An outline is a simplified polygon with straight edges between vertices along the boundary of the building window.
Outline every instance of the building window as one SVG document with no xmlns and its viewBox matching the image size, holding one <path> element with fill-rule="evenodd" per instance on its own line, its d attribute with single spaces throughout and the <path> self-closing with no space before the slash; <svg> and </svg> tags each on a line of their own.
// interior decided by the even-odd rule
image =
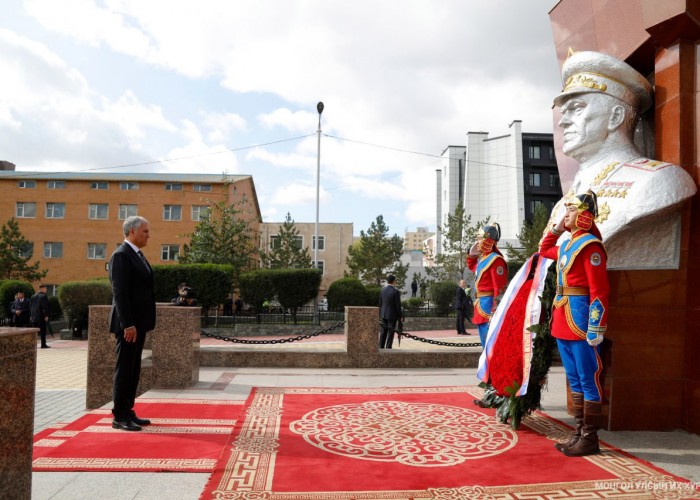
<svg viewBox="0 0 700 500">
<path fill-rule="evenodd" d="M 138 190 L 139 188 L 139 183 L 137 182 L 121 182 L 120 185 L 120 189 L 123 190 Z"/>
<path fill-rule="evenodd" d="M 88 243 L 87 258 L 90 259 L 106 259 L 106 243 Z"/>
<path fill-rule="evenodd" d="M 319 243 L 318 250 L 324 250 L 325 248 L 325 236 L 321 235 L 319 235 Z M 312 236 L 312 240 L 313 244 L 312 249 L 316 249 L 316 235 Z"/>
<path fill-rule="evenodd" d="M 36 217 L 36 202 L 16 202 L 16 217 L 21 218 L 32 218 Z"/>
<path fill-rule="evenodd" d="M 100 181 L 98 182 L 92 182 L 91 185 L 91 189 L 96 190 L 107 190 L 108 188 L 108 182 L 104 181 Z"/>
<path fill-rule="evenodd" d="M 166 183 L 165 186 L 165 190 L 168 191 L 182 191 L 183 187 L 182 183 Z"/>
<path fill-rule="evenodd" d="M 530 173 L 529 176 L 529 180 L 530 186 L 535 187 L 540 187 L 541 185 L 541 174 L 539 173 Z"/>
<path fill-rule="evenodd" d="M 191 215 L 192 221 L 200 221 L 204 219 L 208 215 L 210 206 L 206 205 L 193 205 L 191 208 Z"/>
<path fill-rule="evenodd" d="M 549 151 L 549 158 L 551 159 L 555 159 L 555 151 L 553 146 L 550 146 L 548 147 Z"/>
<path fill-rule="evenodd" d="M 59 203 L 47 202 L 46 205 L 45 217 L 48 219 L 63 219 L 65 215 L 65 203 Z"/>
<path fill-rule="evenodd" d="M 51 180 L 47 182 L 47 189 L 64 189 L 65 187 L 65 181 L 61 181 Z"/>
<path fill-rule="evenodd" d="M 62 258 L 63 243 L 61 242 L 45 242 L 44 245 L 43 258 Z"/>
<path fill-rule="evenodd" d="M 193 186 L 193 190 L 197 192 L 211 192 L 212 190 L 212 185 L 210 184 L 194 184 Z"/>
<path fill-rule="evenodd" d="M 36 187 L 36 181 L 32 180 L 22 180 L 18 181 L 18 187 L 22 189 L 35 189 Z"/>
<path fill-rule="evenodd" d="M 89 219 L 107 220 L 108 216 L 108 212 L 109 204 L 89 204 Z"/>
<path fill-rule="evenodd" d="M 48 296 L 56 296 L 58 287 L 58 285 L 54 284 L 46 284 L 47 291 L 46 294 Z"/>
<path fill-rule="evenodd" d="M 321 270 L 323 276 L 325 273 L 325 261 L 319 260 L 320 261 L 316 261 L 316 268 Z"/>
<path fill-rule="evenodd" d="M 119 204 L 119 220 L 124 220 L 129 217 L 137 215 L 137 204 Z"/>
<path fill-rule="evenodd" d="M 544 204 L 545 203 L 541 200 L 531 200 L 530 203 L 530 210 L 533 215 L 535 211 L 538 206 L 543 206 Z"/>
<path fill-rule="evenodd" d="M 529 158 L 532 159 L 541 159 L 540 146 L 532 145 L 530 146 L 529 147 Z"/>
<path fill-rule="evenodd" d="M 280 240 L 278 235 L 274 235 L 270 237 L 270 248 L 275 249 L 281 248 L 280 247 Z M 295 239 L 295 246 L 298 250 L 303 248 L 303 237 L 301 236 L 296 236 Z"/>
<path fill-rule="evenodd" d="M 161 260 L 166 261 L 179 261 L 179 245 L 171 244 L 165 244 L 161 246 Z"/>
<path fill-rule="evenodd" d="M 177 221 L 181 220 L 181 205 L 164 205 L 163 214 L 163 220 L 170 221 Z"/>
<path fill-rule="evenodd" d="M 28 242 L 25 244 L 18 248 L 18 254 L 20 258 L 25 259 L 30 259 L 33 255 L 34 247 L 34 243 L 32 242 Z"/>
<path fill-rule="evenodd" d="M 550 177 L 550 187 L 557 188 L 561 187 L 560 186 L 560 179 L 558 174 L 551 174 Z"/>
</svg>

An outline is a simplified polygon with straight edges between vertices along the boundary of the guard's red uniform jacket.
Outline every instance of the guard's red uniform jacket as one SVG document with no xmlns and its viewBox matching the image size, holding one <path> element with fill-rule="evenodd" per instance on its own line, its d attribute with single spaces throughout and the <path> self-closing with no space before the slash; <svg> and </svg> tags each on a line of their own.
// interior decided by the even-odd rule
<svg viewBox="0 0 700 500">
<path fill-rule="evenodd" d="M 557 261 L 557 288 L 553 307 L 551 332 L 553 337 L 566 340 L 585 340 L 587 334 L 604 334 L 606 330 L 609 287 L 606 265 L 606 252 L 601 240 L 589 231 L 577 230 L 572 234 L 572 238 L 561 246 L 555 246 L 559 236 L 549 231 L 540 244 L 540 256 Z"/>
<path fill-rule="evenodd" d="M 474 304 L 474 315 L 472 321 L 475 325 L 486 323 L 489 321 L 496 307 L 495 297 L 499 295 L 505 290 L 507 283 L 507 269 L 505 261 L 500 252 L 495 248 L 487 254 L 483 254 L 477 257 L 469 255 L 466 262 L 469 269 L 476 274 L 475 281 L 477 299 Z"/>
</svg>

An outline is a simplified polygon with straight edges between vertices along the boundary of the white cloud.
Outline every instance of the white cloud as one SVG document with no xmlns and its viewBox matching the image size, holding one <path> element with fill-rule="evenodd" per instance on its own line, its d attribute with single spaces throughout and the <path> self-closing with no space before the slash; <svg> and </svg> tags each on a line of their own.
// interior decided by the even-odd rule
<svg viewBox="0 0 700 500">
<path fill-rule="evenodd" d="M 303 111 L 293 112 L 286 108 L 279 108 L 269 113 L 263 113 L 258 116 L 258 120 L 267 128 L 281 127 L 292 132 L 297 132 L 308 133 L 310 129 L 309 125 L 318 120 L 318 115 Z"/>
<path fill-rule="evenodd" d="M 203 126 L 209 129 L 207 139 L 212 142 L 227 142 L 231 137 L 234 132 L 246 130 L 247 123 L 244 117 L 234 113 L 213 113 L 209 112 L 203 114 Z"/>
</svg>

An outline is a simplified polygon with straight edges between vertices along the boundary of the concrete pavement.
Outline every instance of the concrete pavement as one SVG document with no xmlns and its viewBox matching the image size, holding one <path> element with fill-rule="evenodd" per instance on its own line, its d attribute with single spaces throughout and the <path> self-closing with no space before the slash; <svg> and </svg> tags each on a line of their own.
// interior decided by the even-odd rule
<svg viewBox="0 0 700 500">
<path fill-rule="evenodd" d="M 151 390 L 143 396 L 148 398 L 222 399 L 245 400 L 253 386 L 395 387 L 402 386 L 444 386 L 474 384 L 478 382 L 474 369 L 324 369 L 278 368 L 218 368 L 202 367 L 200 371 L 200 381 L 196 386 L 182 390 Z M 198 499 L 209 477 L 207 473 L 42 472 L 33 474 L 32 498 L 37 500 L 116 499 Z M 87 354 L 87 341 L 48 340 L 53 349 L 39 349 L 37 363 L 37 393 L 35 413 L 35 433 L 56 423 L 72 421 L 84 413 Z M 700 483 L 700 436 L 679 432 L 600 432 L 601 439 L 674 474 Z M 572 425 L 572 420 L 565 410 L 565 379 L 562 367 L 554 367 L 551 371 L 543 401 L 544 410 L 551 416 Z M 339 339 L 324 336 L 304 345 L 304 349 L 325 349 L 343 341 Z M 441 348 L 427 344 L 403 341 L 401 349 Z M 460 337 L 445 331 L 440 340 L 453 341 L 472 341 L 474 337 Z M 257 348 L 286 348 L 287 343 Z M 202 349 L 213 343 L 205 340 Z"/>
</svg>

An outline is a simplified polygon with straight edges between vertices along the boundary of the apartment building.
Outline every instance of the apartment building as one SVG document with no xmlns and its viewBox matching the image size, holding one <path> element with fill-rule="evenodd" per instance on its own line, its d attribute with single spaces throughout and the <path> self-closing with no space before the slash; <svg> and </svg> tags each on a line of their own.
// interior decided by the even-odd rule
<svg viewBox="0 0 700 500">
<path fill-rule="evenodd" d="M 346 267 L 346 260 L 348 256 L 348 249 L 353 241 L 353 223 L 319 223 L 318 266 L 323 272 L 319 294 L 320 299 L 326 294 L 331 283 L 343 277 Z M 315 223 L 302 223 L 294 221 L 295 226 L 299 233 L 299 248 L 307 248 L 312 262 L 314 258 L 315 240 Z M 267 250 L 271 249 L 275 239 L 283 222 L 266 222 L 260 224 L 261 248 Z"/>
<path fill-rule="evenodd" d="M 536 205 L 543 204 L 550 210 L 562 195 L 555 154 L 552 134 L 521 132 L 521 120 L 514 120 L 509 127 L 509 133 L 490 138 L 488 132 L 467 132 L 467 146 L 449 146 L 443 151 L 441 168 L 436 171 L 437 197 L 436 215 L 438 228 L 445 225 L 448 215 L 454 213 L 456 206 L 461 205 L 474 222 L 488 218 L 500 224 L 502 232 L 502 248 L 506 242 L 518 246 L 517 234 L 525 220 L 531 221 Z M 442 233 L 438 230 L 436 240 L 437 253 L 442 252 Z"/>
<path fill-rule="evenodd" d="M 434 235 L 434 232 L 430 231 L 428 227 L 417 227 L 415 231 L 406 231 L 404 239 L 404 252 L 409 251 L 424 251 L 424 244 L 427 239 Z"/>
<path fill-rule="evenodd" d="M 227 176 L 207 174 L 120 173 L 65 172 L 58 173 L 0 170 L 0 195 L 4 201 L 0 205 L 0 219 L 4 222 L 15 216 L 23 235 L 32 243 L 26 251 L 32 258 L 29 262 L 40 261 L 41 268 L 49 271 L 43 282 L 50 285 L 49 293 L 54 293 L 58 285 L 65 282 L 107 276 L 109 259 L 113 251 L 123 240 L 122 221 L 132 215 L 140 215 L 150 221 L 151 236 L 144 253 L 152 265 L 176 263 L 194 228 L 211 204 L 224 200 L 228 204 L 243 203 L 254 230 L 258 232 L 261 216 L 252 176 L 244 175 Z"/>
</svg>

